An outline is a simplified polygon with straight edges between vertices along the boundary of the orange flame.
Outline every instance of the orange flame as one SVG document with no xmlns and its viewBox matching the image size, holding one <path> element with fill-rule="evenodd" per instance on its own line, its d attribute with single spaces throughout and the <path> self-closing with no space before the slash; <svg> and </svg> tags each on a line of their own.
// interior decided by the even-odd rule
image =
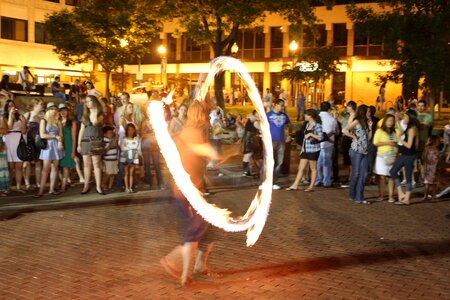
<svg viewBox="0 0 450 300">
<path fill-rule="evenodd" d="M 193 98 L 197 101 L 203 101 L 216 74 L 225 70 L 235 70 L 242 79 L 247 90 L 250 98 L 255 106 L 260 118 L 262 137 L 264 148 L 265 175 L 262 190 L 257 192 L 248 209 L 244 216 L 235 219 L 230 217 L 231 212 L 226 209 L 221 208 L 209 203 L 203 198 L 202 194 L 193 184 L 188 173 L 183 168 L 177 148 L 168 131 L 168 126 L 164 119 L 163 102 L 171 104 L 173 91 L 161 102 L 155 101 L 151 101 L 148 109 L 150 120 L 155 132 L 155 136 L 162 153 L 165 159 L 169 170 L 173 176 L 174 180 L 178 187 L 196 211 L 208 222 L 217 227 L 229 232 L 237 232 L 247 230 L 247 246 L 251 246 L 255 244 L 264 228 L 270 207 L 271 201 L 274 162 L 273 157 L 273 151 L 269 125 L 259 93 L 252 79 L 241 62 L 231 57 L 220 57 L 215 59 L 209 67 L 209 71 L 205 81 L 197 91 Z M 198 84 L 200 84 L 201 77 Z"/>
</svg>

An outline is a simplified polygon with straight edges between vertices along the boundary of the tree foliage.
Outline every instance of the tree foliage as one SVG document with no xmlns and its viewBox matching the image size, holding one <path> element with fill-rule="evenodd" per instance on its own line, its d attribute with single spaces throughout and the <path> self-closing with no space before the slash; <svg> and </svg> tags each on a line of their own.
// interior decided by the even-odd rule
<svg viewBox="0 0 450 300">
<path fill-rule="evenodd" d="M 52 13 L 46 17 L 45 27 L 50 43 L 55 46 L 54 51 L 63 62 L 67 65 L 86 62 L 92 60 L 102 66 L 106 73 L 107 79 L 107 93 L 109 93 L 109 74 L 120 66 L 130 61 L 135 57 L 141 56 L 145 51 L 145 46 L 159 31 L 160 23 L 148 5 L 138 0 L 111 0 L 107 1 L 97 0 L 85 0 L 81 6 L 75 7 L 72 11 L 64 10 Z"/>
<path fill-rule="evenodd" d="M 315 82 L 323 82 L 334 74 L 339 72 L 338 65 L 340 62 L 338 57 L 332 47 L 320 47 L 316 48 L 310 48 L 304 51 L 298 59 L 298 63 L 294 63 L 294 65 L 284 65 L 284 69 L 282 71 L 281 76 L 293 82 L 302 80 L 303 81 L 308 81 L 312 80 Z M 310 63 L 317 63 L 317 69 L 313 71 L 304 71 L 299 64 L 303 62 Z"/>
<path fill-rule="evenodd" d="M 380 80 L 390 80 L 396 82 L 402 82 L 406 87 L 417 87 L 420 82 L 423 82 L 421 87 L 429 91 L 435 96 L 440 91 L 450 88 L 450 73 L 448 69 L 450 65 L 450 2 L 446 0 L 391 0 L 381 2 L 381 12 L 377 12 L 371 8 L 352 6 L 347 6 L 347 12 L 349 16 L 356 24 L 361 33 L 382 39 L 384 46 L 384 56 L 392 61 L 393 70 Z"/>
<path fill-rule="evenodd" d="M 164 15 L 168 20 L 177 20 L 180 31 L 184 30 L 197 44 L 207 44 L 211 46 L 214 52 L 214 57 L 231 54 L 231 48 L 235 41 L 237 33 L 239 29 L 253 28 L 260 28 L 265 18 L 271 13 L 277 13 L 283 16 L 292 24 L 293 28 L 299 28 L 302 23 L 313 24 L 316 20 L 311 4 L 320 2 L 331 5 L 333 1 L 329 0 L 320 1 L 302 0 L 288 0 L 282 1 L 260 0 L 198 0 L 192 1 L 170 0 L 166 0 L 165 5 L 161 7 L 160 15 Z M 215 85 L 216 97 L 220 106 L 224 105 L 222 92 L 223 88 L 223 74 L 216 76 Z"/>
</svg>

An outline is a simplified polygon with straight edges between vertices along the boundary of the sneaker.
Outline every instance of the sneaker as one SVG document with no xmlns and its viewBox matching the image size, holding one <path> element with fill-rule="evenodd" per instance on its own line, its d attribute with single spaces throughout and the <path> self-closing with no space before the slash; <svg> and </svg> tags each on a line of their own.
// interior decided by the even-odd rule
<svg viewBox="0 0 450 300">
<path fill-rule="evenodd" d="M 219 172 L 218 175 L 219 177 L 223 177 L 225 175 L 223 173 Z"/>
<path fill-rule="evenodd" d="M 259 185 L 258 188 L 260 191 L 261 189 L 262 191 L 263 185 Z"/>
<path fill-rule="evenodd" d="M 341 184 L 341 186 L 339 187 L 344 188 L 349 188 L 349 185 L 347 184 Z"/>
<path fill-rule="evenodd" d="M 303 181 L 302 179 L 300 183 L 303 185 L 308 185 L 310 182 L 307 180 L 303 179 Z"/>
<path fill-rule="evenodd" d="M 279 190 L 280 188 L 280 186 L 276 184 L 273 185 L 273 190 Z"/>
<path fill-rule="evenodd" d="M 406 180 L 403 180 L 401 183 L 401 185 L 406 185 Z"/>
</svg>

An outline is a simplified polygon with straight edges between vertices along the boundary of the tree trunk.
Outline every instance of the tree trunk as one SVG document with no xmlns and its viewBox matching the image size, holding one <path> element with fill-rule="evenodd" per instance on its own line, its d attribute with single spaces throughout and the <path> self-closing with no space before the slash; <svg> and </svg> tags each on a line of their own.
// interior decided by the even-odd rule
<svg viewBox="0 0 450 300">
<path fill-rule="evenodd" d="M 224 107 L 224 99 L 223 92 L 224 82 L 224 78 L 225 72 L 222 72 L 218 74 L 217 73 L 214 79 L 214 87 L 217 104 L 219 106 L 223 109 Z"/>
<path fill-rule="evenodd" d="M 106 87 L 105 86 L 106 90 L 106 97 L 108 100 L 108 102 L 111 96 L 110 89 L 110 78 L 111 70 L 107 69 L 105 69 L 105 73 Z"/>
</svg>

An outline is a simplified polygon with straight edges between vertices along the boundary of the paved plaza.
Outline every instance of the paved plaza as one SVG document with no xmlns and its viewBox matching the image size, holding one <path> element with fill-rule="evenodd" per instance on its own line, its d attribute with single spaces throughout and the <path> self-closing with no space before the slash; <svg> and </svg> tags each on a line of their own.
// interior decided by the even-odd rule
<svg viewBox="0 0 450 300">
<path fill-rule="evenodd" d="M 386 202 L 363 205 L 352 204 L 348 199 L 346 188 L 319 189 L 312 193 L 284 191 L 274 191 L 270 215 L 260 238 L 253 247 L 247 248 L 245 233 L 227 233 L 217 230 L 217 243 L 210 260 L 212 269 L 223 274 L 222 278 L 194 277 L 192 284 L 183 289 L 160 266 L 159 260 L 179 243 L 176 213 L 168 191 L 141 191 L 135 194 L 116 193 L 104 196 L 92 192 L 86 196 L 80 196 L 81 186 L 63 195 L 34 200 L 29 195 L 6 198 L 0 208 L 0 299 L 283 299 L 450 299 L 450 212 L 448 198 L 436 203 L 418 203 L 408 206 L 397 206 Z M 211 202 L 230 209 L 236 216 L 245 212 L 257 189 L 256 180 L 229 175 L 218 177 L 210 173 L 213 182 Z M 376 186 L 369 186 L 366 194 L 371 198 L 376 199 Z M 283 177 L 285 187 L 292 178 Z"/>
</svg>

